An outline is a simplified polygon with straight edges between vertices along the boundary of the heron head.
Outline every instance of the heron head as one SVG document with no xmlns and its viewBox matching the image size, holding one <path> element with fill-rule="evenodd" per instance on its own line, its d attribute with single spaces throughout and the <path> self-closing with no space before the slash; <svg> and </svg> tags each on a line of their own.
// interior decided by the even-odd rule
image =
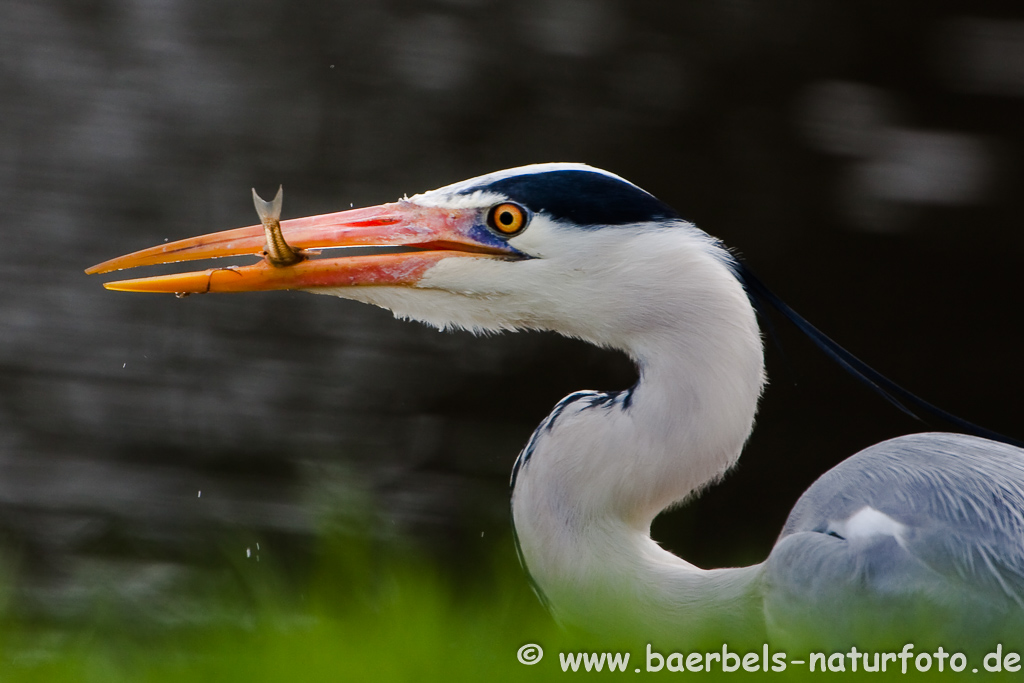
<svg viewBox="0 0 1024 683">
<path fill-rule="evenodd" d="M 651 323 L 651 315 L 635 315 L 660 297 L 651 288 L 666 267 L 678 272 L 688 270 L 687 254 L 725 253 L 705 234 L 679 218 L 675 211 L 652 195 L 616 175 L 583 164 L 553 163 L 527 166 L 488 174 L 383 205 L 279 222 L 283 240 L 305 258 L 284 267 L 267 256 L 262 225 L 204 235 L 139 251 L 97 265 L 86 272 L 99 273 L 145 265 L 250 254 L 265 256 L 255 264 L 105 283 L 108 289 L 142 292 L 194 293 L 294 289 L 334 295 L 383 306 L 402 316 L 442 327 L 459 327 L 477 331 L 516 329 L 549 329 L 608 345 L 617 345 L 611 331 Z M 680 239 L 689 246 L 680 252 Z"/>
</svg>

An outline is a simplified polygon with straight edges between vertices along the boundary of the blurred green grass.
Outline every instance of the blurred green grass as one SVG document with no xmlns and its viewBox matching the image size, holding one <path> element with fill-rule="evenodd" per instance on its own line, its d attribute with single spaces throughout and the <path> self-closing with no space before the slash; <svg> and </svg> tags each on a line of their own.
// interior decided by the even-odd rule
<svg viewBox="0 0 1024 683">
<path fill-rule="evenodd" d="M 480 580 L 456 581 L 420 559 L 396 555 L 368 562 L 365 556 L 336 551 L 321 564 L 307 586 L 309 594 L 281 592 L 271 571 L 249 588 L 256 597 L 249 609 L 233 612 L 235 618 L 200 626 L 154 627 L 124 622 L 109 614 L 94 624 L 65 628 L 24 622 L 7 615 L 0 630 L 0 681 L 164 682 L 281 681 L 324 682 L 535 681 L 563 680 L 567 677 L 638 677 L 635 667 L 645 668 L 645 644 L 618 646 L 560 630 L 541 608 L 515 567 L 481 567 Z M 558 653 L 600 650 L 631 652 L 626 672 L 562 671 Z M 820 680 L 837 674 L 791 668 L 783 673 L 743 672 L 681 673 L 664 670 L 654 675 L 685 680 Z M 972 673 L 900 673 L 897 666 L 887 673 L 842 673 L 840 679 L 957 680 Z M 546 655 L 534 666 L 519 664 L 517 650 L 526 643 L 540 643 Z M 1013 679 L 1014 674 L 982 674 L 980 678 Z M 225 605 L 210 605 L 224 613 Z"/>
<path fill-rule="evenodd" d="M 176 622 L 156 618 L 160 605 L 149 605 L 151 620 L 98 602 L 91 619 L 71 624 L 28 618 L 4 600 L 0 621 L 0 683 L 24 681 L 145 682 L 186 681 L 419 682 L 442 681 L 544 681 L 578 677 L 672 677 L 683 680 L 817 680 L 836 677 L 838 672 L 812 672 L 796 666 L 782 672 L 646 672 L 645 642 L 607 643 L 590 636 L 561 630 L 539 604 L 518 565 L 510 538 L 494 539 L 491 558 L 474 557 L 454 572 L 398 539 L 376 539 L 357 524 L 325 525 L 312 566 L 298 577 L 268 555 L 260 562 L 225 559 L 226 579 L 179 596 L 200 607 L 198 618 Z M 630 652 L 629 664 L 624 672 L 562 671 L 559 653 L 594 652 Z M 887 673 L 842 672 L 840 679 L 958 680 L 963 677 L 1012 680 L 1015 674 L 931 672 L 902 674 L 896 666 Z M 542 645 L 545 655 L 537 664 L 528 667 L 517 660 L 518 649 L 529 642 Z M 701 648 L 687 647 L 686 652 L 721 650 L 721 640 Z M 0 582 L 10 587 L 16 576 Z M 664 656 L 671 651 L 656 646 Z"/>
<path fill-rule="evenodd" d="M 272 562 L 249 563 L 246 571 L 232 574 L 238 584 L 220 594 L 204 596 L 210 620 L 174 627 L 143 623 L 97 606 L 93 622 L 71 625 L 32 621 L 7 610 L 0 625 L 0 681 L 350 681 L 518 680 L 543 678 L 516 661 L 516 650 L 527 641 L 553 645 L 564 637 L 533 596 L 516 564 L 480 566 L 480 577 L 471 581 L 447 575 L 430 561 L 408 550 L 376 547 L 366 539 L 349 537 L 326 540 L 315 567 L 301 585 L 288 585 Z"/>
</svg>

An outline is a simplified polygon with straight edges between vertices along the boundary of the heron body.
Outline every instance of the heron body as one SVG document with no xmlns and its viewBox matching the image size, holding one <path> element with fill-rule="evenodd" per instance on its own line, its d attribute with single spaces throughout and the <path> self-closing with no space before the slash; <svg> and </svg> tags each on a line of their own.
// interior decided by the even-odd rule
<svg viewBox="0 0 1024 683">
<path fill-rule="evenodd" d="M 257 265 L 110 283 L 111 289 L 181 292 L 302 289 L 371 303 L 437 327 L 484 332 L 531 329 L 548 330 L 626 352 L 639 368 L 639 382 L 623 392 L 576 392 L 560 402 L 534 433 L 513 467 L 511 504 L 518 549 L 537 592 L 560 620 L 592 630 L 694 640 L 716 633 L 754 642 L 767 637 L 837 643 L 859 642 L 878 632 L 880 622 L 895 628 L 939 619 L 945 633 L 1002 634 L 1024 622 L 1024 450 L 976 436 L 930 433 L 889 440 L 858 453 L 823 475 L 797 502 L 767 560 L 751 567 L 702 570 L 660 547 L 649 534 L 657 514 L 713 483 L 735 464 L 751 431 L 765 379 L 761 336 L 740 265 L 722 245 L 648 193 L 615 175 L 580 164 L 539 164 L 481 176 L 391 204 L 281 222 L 284 237 L 293 247 L 416 246 L 419 251 L 303 260 L 294 266 Z M 255 226 L 155 247 L 96 266 L 93 272 L 164 262 L 259 252 L 263 228 Z"/>
</svg>

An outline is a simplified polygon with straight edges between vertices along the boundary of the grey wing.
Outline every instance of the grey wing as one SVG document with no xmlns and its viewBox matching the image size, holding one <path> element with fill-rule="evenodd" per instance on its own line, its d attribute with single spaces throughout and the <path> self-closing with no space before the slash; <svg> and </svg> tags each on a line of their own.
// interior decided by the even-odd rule
<svg viewBox="0 0 1024 683">
<path fill-rule="evenodd" d="M 764 567 L 765 615 L 771 629 L 794 639 L 819 640 L 825 622 L 835 641 L 860 642 L 905 637 L 926 627 L 937 640 L 961 638 L 979 643 L 1009 634 L 1021 639 L 1024 623 L 1024 450 L 977 437 L 940 433 L 904 436 L 866 448 L 821 476 L 798 501 Z"/>
</svg>

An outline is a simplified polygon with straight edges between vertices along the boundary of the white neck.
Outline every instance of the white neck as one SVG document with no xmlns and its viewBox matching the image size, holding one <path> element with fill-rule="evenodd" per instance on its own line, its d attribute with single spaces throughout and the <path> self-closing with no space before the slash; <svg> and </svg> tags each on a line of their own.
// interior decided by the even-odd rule
<svg viewBox="0 0 1024 683">
<path fill-rule="evenodd" d="M 759 567 L 703 571 L 659 547 L 649 536 L 650 523 L 658 513 L 718 479 L 737 459 L 751 429 L 764 379 L 762 347 L 754 313 L 737 279 L 711 251 L 681 268 L 667 281 L 678 290 L 673 297 L 660 294 L 651 299 L 670 302 L 672 310 L 663 311 L 659 325 L 620 345 L 638 362 L 642 376 L 637 386 L 610 399 L 602 394 L 575 394 L 563 401 L 537 431 L 518 463 L 513 498 L 513 515 L 523 557 L 532 576 L 560 619 L 586 627 L 651 636 L 670 633 L 690 637 L 727 624 L 755 638 L 763 628 L 756 588 Z"/>
</svg>

